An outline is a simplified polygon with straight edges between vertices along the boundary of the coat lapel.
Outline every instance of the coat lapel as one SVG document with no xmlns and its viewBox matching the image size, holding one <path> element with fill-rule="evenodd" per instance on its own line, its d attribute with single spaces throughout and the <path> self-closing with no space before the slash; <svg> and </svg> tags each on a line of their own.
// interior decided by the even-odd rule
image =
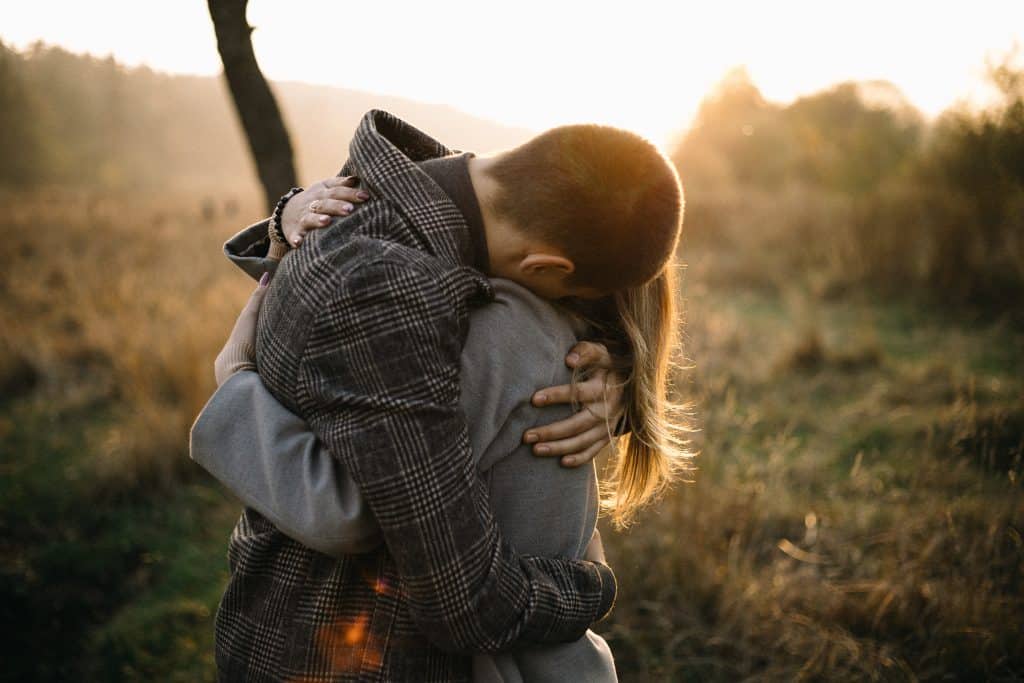
<svg viewBox="0 0 1024 683">
<path fill-rule="evenodd" d="M 411 125 L 384 110 L 371 110 L 365 114 L 350 144 L 350 159 L 354 165 L 354 171 L 370 190 L 390 199 L 407 220 L 409 226 L 419 234 L 432 254 L 455 265 L 466 265 L 472 260 L 469 229 L 460 211 L 438 185 L 417 166 L 418 162 L 457 153 Z"/>
</svg>

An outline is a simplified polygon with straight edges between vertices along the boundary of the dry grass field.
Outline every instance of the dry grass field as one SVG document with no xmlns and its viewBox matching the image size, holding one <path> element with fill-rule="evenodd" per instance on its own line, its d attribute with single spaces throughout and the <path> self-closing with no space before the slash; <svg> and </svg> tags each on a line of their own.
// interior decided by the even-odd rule
<svg viewBox="0 0 1024 683">
<path fill-rule="evenodd" d="M 686 353 L 691 365 L 678 373 L 679 394 L 694 401 L 695 482 L 679 485 L 626 532 L 605 531 L 607 550 L 621 583 L 614 616 L 599 626 L 616 655 L 622 680 L 1012 680 L 1024 677 L 1024 503 L 1021 496 L 1024 440 L 1024 329 L 1012 317 L 971 313 L 836 285 L 827 273 L 794 271 L 785 255 L 799 244 L 756 245 L 705 242 L 685 246 Z M 241 193 L 231 202 L 202 202 L 194 197 L 68 196 L 56 190 L 0 196 L 9 259 L 0 270 L 0 601 L 0 615 L 9 628 L 0 650 L 10 680 L 212 680 L 212 614 L 226 579 L 226 540 L 239 507 L 187 459 L 187 427 L 213 388 L 212 361 L 252 285 L 219 255 L 222 240 L 260 212 L 255 198 Z"/>
</svg>

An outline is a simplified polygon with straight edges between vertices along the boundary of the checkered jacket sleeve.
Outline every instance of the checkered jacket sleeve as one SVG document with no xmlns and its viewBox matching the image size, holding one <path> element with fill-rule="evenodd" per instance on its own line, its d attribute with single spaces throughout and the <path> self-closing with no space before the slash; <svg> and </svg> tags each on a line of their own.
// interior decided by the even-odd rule
<svg viewBox="0 0 1024 683">
<path fill-rule="evenodd" d="M 581 637 L 591 623 L 605 617 L 615 597 L 615 579 L 607 566 L 584 561 L 520 556 L 501 538 L 489 506 L 486 485 L 474 466 L 464 417 L 459 409 L 459 363 L 466 298 L 453 292 L 455 277 L 419 251 L 408 250 L 399 257 L 387 254 L 351 261 L 321 300 L 299 364 L 299 400 L 313 430 L 348 468 L 382 528 L 388 550 L 397 565 L 412 618 L 436 647 L 453 652 L 497 652 L 514 644 L 568 641 Z"/>
</svg>

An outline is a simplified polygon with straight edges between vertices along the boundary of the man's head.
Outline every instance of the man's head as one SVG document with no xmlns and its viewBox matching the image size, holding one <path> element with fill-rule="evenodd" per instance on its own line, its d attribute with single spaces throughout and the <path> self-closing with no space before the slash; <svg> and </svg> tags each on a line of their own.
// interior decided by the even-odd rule
<svg viewBox="0 0 1024 683">
<path fill-rule="evenodd" d="M 512 279 L 549 299 L 566 296 L 595 297 L 648 282 L 660 272 L 676 249 L 682 220 L 683 200 L 679 179 L 671 163 L 648 141 L 630 132 L 606 126 L 587 124 L 554 128 L 513 149 L 485 158 L 477 158 L 473 175 L 484 214 L 491 257 L 491 275 Z"/>
</svg>

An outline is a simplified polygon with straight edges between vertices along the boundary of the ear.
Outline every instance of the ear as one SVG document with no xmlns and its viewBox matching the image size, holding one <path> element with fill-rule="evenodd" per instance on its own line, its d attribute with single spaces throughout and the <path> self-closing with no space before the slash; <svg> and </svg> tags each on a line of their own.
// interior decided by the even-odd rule
<svg viewBox="0 0 1024 683">
<path fill-rule="evenodd" d="M 571 260 L 561 256 L 547 253 L 530 253 L 519 262 L 519 268 L 522 272 L 533 275 L 543 274 L 547 270 L 561 271 L 562 275 L 568 275 L 574 272 L 575 268 L 575 264 Z"/>
</svg>

